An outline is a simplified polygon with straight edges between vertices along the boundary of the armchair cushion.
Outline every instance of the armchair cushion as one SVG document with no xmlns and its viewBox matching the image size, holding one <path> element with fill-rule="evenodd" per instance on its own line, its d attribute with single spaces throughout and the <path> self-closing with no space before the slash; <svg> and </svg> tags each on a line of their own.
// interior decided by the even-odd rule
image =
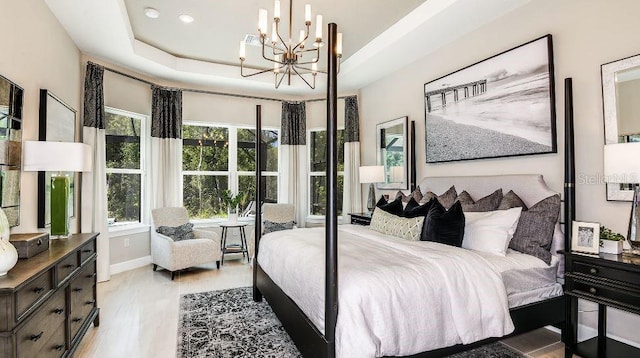
<svg viewBox="0 0 640 358">
<path fill-rule="evenodd" d="M 195 237 L 193 230 L 193 223 L 186 223 L 177 227 L 165 226 L 160 226 L 155 230 L 161 234 L 169 237 L 175 241 L 178 241 L 194 239 Z"/>
</svg>

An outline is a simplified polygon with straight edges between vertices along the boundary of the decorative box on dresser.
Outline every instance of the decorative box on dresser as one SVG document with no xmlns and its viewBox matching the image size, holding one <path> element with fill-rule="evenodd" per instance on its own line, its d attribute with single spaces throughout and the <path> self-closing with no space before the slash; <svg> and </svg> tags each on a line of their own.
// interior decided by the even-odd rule
<svg viewBox="0 0 640 358">
<path fill-rule="evenodd" d="M 27 259 L 22 260 L 5 276 L 0 278 L 0 357 L 70 357 L 91 324 L 99 326 L 99 310 L 96 298 L 96 241 L 97 233 L 89 234 L 74 234 L 67 238 L 51 240 L 49 250 Z"/>
<path fill-rule="evenodd" d="M 631 346 L 606 337 L 606 307 L 612 307 L 640 315 L 640 257 L 625 253 L 617 255 L 613 254 L 588 255 L 568 251 L 565 255 L 566 282 L 565 291 L 568 300 L 567 321 L 568 325 L 566 351 L 565 356 L 570 358 L 573 353 L 585 358 L 596 357 L 640 357 L 640 349 Z M 578 317 L 578 299 L 583 299 L 598 303 L 598 336 L 583 342 L 577 343 Z"/>
</svg>

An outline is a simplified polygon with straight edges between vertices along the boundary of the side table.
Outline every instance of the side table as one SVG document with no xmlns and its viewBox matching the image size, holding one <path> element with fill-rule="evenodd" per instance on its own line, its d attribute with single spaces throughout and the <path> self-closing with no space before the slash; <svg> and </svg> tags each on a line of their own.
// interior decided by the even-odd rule
<svg viewBox="0 0 640 358">
<path fill-rule="evenodd" d="M 222 251 L 221 266 L 224 262 L 224 255 L 230 253 L 242 253 L 244 259 L 245 255 L 249 261 L 248 252 L 248 247 L 246 238 L 245 227 L 250 224 L 247 222 L 223 222 L 219 224 L 222 230 L 221 235 L 221 249 Z M 240 233 L 240 245 L 227 245 L 226 240 L 227 240 L 228 230 L 231 228 L 238 228 Z"/>
<path fill-rule="evenodd" d="M 364 226 L 370 225 L 372 213 L 349 213 L 349 214 L 351 218 L 350 224 L 362 225 L 366 225 Z"/>
</svg>

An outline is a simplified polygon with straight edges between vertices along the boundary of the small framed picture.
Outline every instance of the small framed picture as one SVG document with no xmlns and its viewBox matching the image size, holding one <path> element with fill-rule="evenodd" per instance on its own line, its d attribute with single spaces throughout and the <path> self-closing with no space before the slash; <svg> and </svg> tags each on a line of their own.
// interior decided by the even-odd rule
<svg viewBox="0 0 640 358">
<path fill-rule="evenodd" d="M 599 252 L 600 223 L 592 223 L 573 221 L 572 226 L 572 243 L 571 247 L 573 251 L 596 254 L 600 253 Z"/>
</svg>

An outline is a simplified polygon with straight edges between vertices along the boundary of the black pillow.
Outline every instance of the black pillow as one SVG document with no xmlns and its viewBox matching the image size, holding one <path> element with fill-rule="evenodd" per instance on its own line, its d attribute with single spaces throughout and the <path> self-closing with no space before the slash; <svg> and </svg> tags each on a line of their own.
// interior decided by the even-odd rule
<svg viewBox="0 0 640 358">
<path fill-rule="evenodd" d="M 412 196 L 411 198 L 405 207 L 403 211 L 402 216 L 408 218 L 413 218 L 426 216 L 428 213 L 435 200 L 436 201 L 438 200 L 434 198 L 421 206 Z"/>
<path fill-rule="evenodd" d="M 464 234 L 465 219 L 461 203 L 458 201 L 454 203 L 448 211 L 444 207 L 437 199 L 431 199 L 435 202 L 433 202 L 425 219 L 420 240 L 423 241 L 431 241 L 458 247 L 461 247 Z"/>
<path fill-rule="evenodd" d="M 397 199 L 395 200 L 381 205 L 377 205 L 377 207 L 384 211 L 394 215 L 399 216 L 402 214 L 403 210 L 402 200 L 401 199 Z"/>
<path fill-rule="evenodd" d="M 377 203 L 376 202 L 376 207 L 381 207 L 379 206 L 383 205 L 387 204 L 388 201 L 386 200 L 384 196 L 381 195 L 381 196 Z"/>
</svg>

